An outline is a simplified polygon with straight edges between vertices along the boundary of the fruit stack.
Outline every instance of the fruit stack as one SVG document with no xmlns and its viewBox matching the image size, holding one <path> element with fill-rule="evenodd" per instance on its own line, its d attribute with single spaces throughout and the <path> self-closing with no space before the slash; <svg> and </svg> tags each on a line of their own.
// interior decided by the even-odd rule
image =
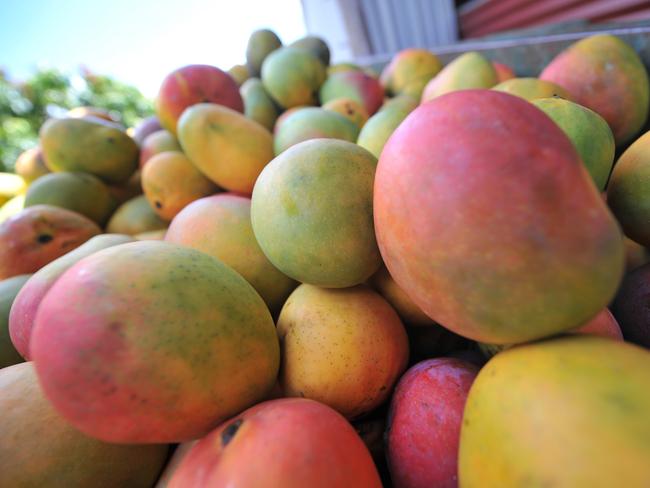
<svg viewBox="0 0 650 488">
<path fill-rule="evenodd" d="M 650 133 L 641 135 L 649 107 L 649 76 L 634 49 L 616 37 L 600 34 L 578 41 L 546 66 L 538 78 L 517 78 L 510 68 L 470 51 L 443 67 L 436 56 L 420 48 L 400 51 L 379 75 L 353 64 L 329 65 L 329 47 L 319 38 L 307 37 L 284 47 L 275 33 L 264 29 L 251 34 L 245 63 L 226 72 L 207 64 L 182 67 L 163 79 L 154 117 L 127 131 L 101 109 L 83 108 L 43 124 L 39 146 L 22 155 L 1 193 L 7 198 L 0 215 L 0 486 L 75 487 L 495 487 L 650 487 L 650 266 L 645 246 L 650 246 Z"/>
</svg>

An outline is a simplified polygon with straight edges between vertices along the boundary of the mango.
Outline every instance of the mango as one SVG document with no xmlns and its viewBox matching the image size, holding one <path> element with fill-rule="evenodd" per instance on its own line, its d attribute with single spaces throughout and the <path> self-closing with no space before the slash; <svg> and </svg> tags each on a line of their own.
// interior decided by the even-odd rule
<svg viewBox="0 0 650 488">
<path fill-rule="evenodd" d="M 140 195 L 129 200 L 116 209 L 106 227 L 106 231 L 110 233 L 133 235 L 139 234 L 145 232 L 166 229 L 169 223 L 159 217 L 147 199 L 145 195 Z"/>
<path fill-rule="evenodd" d="M 604 191 L 614 161 L 615 149 L 615 143 L 613 134 L 607 123 L 601 116 L 589 109 L 573 102 L 559 98 L 540 98 L 532 102 L 543 111 L 559 126 L 572 142 L 599 191 Z"/>
<path fill-rule="evenodd" d="M 278 109 L 270 96 L 267 92 L 261 80 L 257 78 L 251 78 L 244 83 L 240 88 L 240 92 L 244 102 L 245 109 L 244 114 L 249 118 L 257 122 L 270 131 L 272 131 L 278 116 Z"/>
<path fill-rule="evenodd" d="M 201 172 L 215 183 L 224 189 L 250 195 L 256 180 L 261 171 L 273 157 L 273 136 L 263 126 L 239 113 L 222 106 L 211 104 L 198 104 L 185 111 L 179 122 L 179 140 L 186 155 Z"/>
<path fill-rule="evenodd" d="M 346 62 L 338 63 L 327 66 L 327 74 L 328 76 L 334 73 L 344 71 L 360 71 L 364 70 L 358 65 L 353 63 Z"/>
<path fill-rule="evenodd" d="M 136 169 L 138 156 L 138 147 L 133 139 L 113 124 L 101 119 L 79 118 L 64 118 L 62 119 L 49 119 L 42 126 L 40 132 L 40 144 L 47 167 L 53 172 L 85 172 L 96 176 L 107 183 L 121 183 L 128 179 Z"/>
<path fill-rule="evenodd" d="M 490 88 L 496 84 L 498 80 L 493 64 L 478 52 L 468 52 L 456 58 L 446 66 L 433 78 L 428 82 L 423 91 L 421 101 L 423 103 L 431 100 L 441 95 L 460 90 Z"/>
<path fill-rule="evenodd" d="M 320 100 L 323 105 L 335 99 L 342 98 L 350 98 L 362 104 L 369 115 L 374 114 L 381 107 L 384 97 L 384 89 L 378 80 L 361 71 L 344 71 L 337 73 L 331 74 L 320 88 L 319 96 Z"/>
<path fill-rule="evenodd" d="M 624 238 L 626 254 L 626 271 L 631 271 L 650 261 L 650 254 L 648 253 L 648 249 L 628 238 Z"/>
<path fill-rule="evenodd" d="M 146 137 L 142 143 L 140 151 L 139 163 L 139 167 L 141 170 L 149 159 L 156 154 L 167 151 L 177 151 L 182 152 L 182 149 L 176 137 L 170 132 L 163 129 L 155 132 Z"/>
<path fill-rule="evenodd" d="M 3 205 L 13 198 L 19 195 L 24 194 L 28 185 L 28 182 L 18 175 L 13 173 L 0 172 L 0 205 Z"/>
<path fill-rule="evenodd" d="M 274 154 L 278 155 L 289 148 L 303 141 L 320 138 L 337 139 L 351 142 L 355 142 L 359 132 L 359 126 L 344 116 L 333 111 L 315 107 L 308 107 L 296 111 L 282 121 L 282 126 L 277 131 L 274 138 Z"/>
<path fill-rule="evenodd" d="M 246 80 L 250 78 L 250 74 L 248 69 L 246 65 L 238 64 L 233 66 L 228 70 L 228 74 L 233 78 L 240 88 Z"/>
<path fill-rule="evenodd" d="M 118 206 L 133 198 L 142 194 L 141 177 L 141 170 L 137 169 L 126 182 L 118 185 L 107 185 L 108 191 Z"/>
<path fill-rule="evenodd" d="M 255 77 L 259 77 L 263 63 L 267 56 L 272 52 L 282 47 L 282 43 L 276 33 L 269 29 L 261 29 L 253 32 L 249 38 L 246 49 L 246 66 L 251 76 Z"/>
<path fill-rule="evenodd" d="M 650 185 L 650 131 L 644 134 L 638 139 L 620 156 L 613 169 L 607 191 L 607 203 L 619 222 L 626 236 L 646 247 L 650 247 L 650 229 L 648 225 L 650 218 L 650 197 L 649 193 Z"/>
<path fill-rule="evenodd" d="M 650 404 L 650 353 L 634 345 L 595 337 L 573 336 L 513 348 L 497 355 L 480 371 L 469 393 L 462 423 L 459 456 L 459 483 L 461 487 L 549 486 L 558 487 L 644 487 L 650 478 L 650 419 L 647 414 Z"/>
<path fill-rule="evenodd" d="M 650 264 L 645 264 L 628 273 L 622 283 L 612 304 L 612 312 L 621 328 L 625 340 L 650 349 L 650 311 L 647 306 L 650 301 Z"/>
<path fill-rule="evenodd" d="M 48 173 L 34 181 L 26 192 L 24 206 L 28 207 L 45 204 L 70 210 L 86 216 L 95 222 L 102 228 L 116 207 L 116 203 L 105 184 L 98 178 L 89 174 L 77 172 Z"/>
<path fill-rule="evenodd" d="M 360 286 L 338 290 L 330 290 L 302 284 L 288 298 L 278 318 L 277 327 L 281 345 L 282 362 L 279 379 L 285 396 L 304 397 L 319 401 L 333 408 L 349 419 L 358 417 L 374 409 L 387 399 L 399 377 L 405 369 L 408 361 L 408 341 L 404 327 L 394 310 L 381 296 L 367 286 Z"/>
<path fill-rule="evenodd" d="M 0 223 L 1 223 L 20 212 L 24 207 L 25 194 L 21 194 L 12 198 L 5 203 L 0 208 Z"/>
<path fill-rule="evenodd" d="M 594 111 L 603 117 L 612 129 L 617 145 L 621 145 L 633 138 L 645 124 L 650 104 L 650 83 L 647 72 L 642 61 L 632 47 L 618 37 L 606 34 L 591 36 L 574 43 L 556 57 L 541 73 L 540 78 L 556 83 L 566 89 L 571 95 L 574 101 Z"/>
<path fill-rule="evenodd" d="M 251 202 L 249 198 L 232 194 L 222 194 L 200 199 L 188 205 L 173 219 L 165 236 L 166 241 L 193 248 L 215 257 L 242 275 L 256 290 L 265 301 L 271 311 L 278 311 L 295 286 L 295 282 L 276 269 L 266 257 L 260 248 L 253 233 L 250 212 Z"/>
<path fill-rule="evenodd" d="M 67 117 L 78 118 L 82 118 L 93 117 L 105 120 L 109 122 L 119 123 L 119 115 L 114 112 L 111 112 L 105 109 L 97 107 L 85 106 L 81 106 L 69 110 L 66 114 Z"/>
<path fill-rule="evenodd" d="M 35 147 L 22 152 L 16 161 L 14 169 L 17 175 L 21 176 L 25 182 L 29 183 L 50 172 L 45 163 L 40 147 Z"/>
<path fill-rule="evenodd" d="M 33 274 L 26 284 L 21 288 L 15 299 L 11 308 L 11 313 L 8 317 L 10 337 L 13 344 L 22 357 L 30 360 L 29 346 L 31 333 L 38 308 L 41 302 L 51 287 L 62 274 L 80 260 L 100 250 L 116 245 L 134 241 L 129 236 L 117 234 L 101 234 L 90 239 L 75 249 L 51 262 Z"/>
<path fill-rule="evenodd" d="M 383 70 L 380 77 L 380 80 L 387 93 L 392 96 L 404 93 L 419 99 L 426 84 L 442 69 L 443 65 L 437 56 L 426 49 L 413 48 L 409 48 L 400 51 L 393 56 L 390 62 Z"/>
<path fill-rule="evenodd" d="M 11 309 L 16 297 L 20 290 L 32 275 L 27 274 L 16 276 L 0 281 L 0 369 L 23 362 L 24 360 L 20 353 L 16 349 L 10 337 L 9 322 L 10 309 Z"/>
<path fill-rule="evenodd" d="M 345 117 L 354 123 L 357 127 L 362 128 L 369 117 L 366 110 L 362 104 L 352 99 L 346 98 L 339 98 L 330 101 L 322 106 L 323 109 L 335 112 Z"/>
<path fill-rule="evenodd" d="M 386 449 L 391 478 L 395 486 L 417 488 L 458 486 L 457 460 L 463 411 L 468 394 L 479 368 L 470 363 L 455 358 L 437 358 L 420 362 L 409 369 L 401 378 L 392 397 L 386 434 Z"/>
<path fill-rule="evenodd" d="M 243 114 L 244 108 L 243 101 L 240 95 L 238 85 L 230 75 L 216 67 L 208 65 L 188 65 L 173 71 L 164 79 L 155 102 L 156 114 L 162 126 L 176 136 L 178 120 L 186 109 L 196 104 L 203 103 L 209 103 L 220 104 Z"/>
<path fill-rule="evenodd" d="M 45 393 L 59 413 L 82 432 L 107 442 L 124 443 L 159 443 L 188 441 L 205 435 L 222 421 L 265 398 L 276 380 L 279 363 L 279 345 L 272 318 L 264 302 L 244 278 L 220 261 L 199 251 L 160 241 L 141 241 L 110 247 L 84 258 L 64 273 L 49 290 L 38 309 L 30 342 L 30 352 Z"/>
<path fill-rule="evenodd" d="M 4 279 L 21 274 L 33 273 L 48 263 L 74 249 L 101 232 L 100 228 L 92 221 L 81 214 L 61 208 L 48 205 L 37 205 L 24 209 L 0 224 L 0 279 Z"/>
<path fill-rule="evenodd" d="M 207 436 L 198 442 L 182 460 L 169 483 L 169 488 L 179 488 L 209 486 L 259 486 L 262 479 L 265 486 L 289 488 L 361 487 L 368 488 L 381 488 L 382 484 L 369 452 L 353 428 L 343 417 L 327 406 L 307 399 L 280 399 L 262 403 L 223 423 Z"/>
<path fill-rule="evenodd" d="M 492 65 L 495 71 L 497 78 L 498 83 L 511 79 L 516 77 L 516 75 L 511 67 L 506 64 L 500 62 L 492 61 Z"/>
<path fill-rule="evenodd" d="M 298 281 L 326 287 L 349 287 L 363 282 L 377 270 L 381 263 L 373 226 L 372 207 L 373 182 L 376 160 L 369 152 L 350 142 L 328 139 L 314 139 L 293 146 L 274 159 L 264 170 L 258 179 L 253 192 L 251 212 L 252 226 L 258 243 L 269 260 L 283 273 Z"/>
<path fill-rule="evenodd" d="M 314 55 L 307 51 L 285 47 L 273 52 L 267 57 L 262 67 L 261 76 L 264 87 L 276 103 L 286 109 L 301 105 L 316 105 L 318 101 L 318 91 L 325 80 L 326 72 L 323 63 Z"/>
<path fill-rule="evenodd" d="M 195 440 L 182 443 L 177 445 L 165 466 L 164 470 L 158 479 L 154 487 L 155 488 L 168 488 L 170 481 L 181 462 L 186 456 L 198 441 L 199 440 Z"/>
<path fill-rule="evenodd" d="M 357 139 L 356 143 L 370 152 L 378 159 L 385 144 L 394 131 L 401 123 L 411 111 L 417 107 L 417 101 L 408 96 L 403 95 L 394 99 L 389 103 L 384 105 L 378 113 L 370 117 L 360 132 Z"/>
<path fill-rule="evenodd" d="M 4 413 L 0 418 L 0 435 L 4 441 L 0 443 L 0 485 L 16 487 L 46 487 L 50 488 L 93 487 L 119 488 L 128 487 L 150 487 L 155 481 L 167 458 L 168 446 L 164 444 L 154 445 L 125 445 L 109 444 L 84 435 L 74 428 L 60 416 L 50 404 L 38 383 L 33 363 L 22 363 L 0 370 L 0 410 Z"/>
<path fill-rule="evenodd" d="M 571 100 L 570 94 L 562 87 L 552 82 L 532 77 L 524 78 L 513 78 L 499 83 L 491 88 L 494 90 L 505 92 L 525 99 L 530 101 L 544 98 L 559 97 L 566 100 Z"/>
<path fill-rule="evenodd" d="M 218 189 L 214 183 L 203 175 L 182 152 L 168 151 L 156 155 L 149 160 L 142 173 L 142 184 L 144 193 L 154 211 L 164 220 L 171 220 L 188 204 L 200 198 L 216 193 Z"/>
<path fill-rule="evenodd" d="M 317 36 L 309 35 L 292 42 L 288 47 L 303 50 L 312 54 L 318 58 L 322 62 L 324 66 L 329 66 L 330 60 L 330 52 L 329 47 L 323 39 Z"/>
<path fill-rule="evenodd" d="M 374 185 L 374 210 L 375 228 L 382 257 L 393 279 L 431 319 L 461 335 L 477 341 L 500 344 L 524 342 L 566 331 L 586 322 L 611 301 L 622 277 L 625 257 L 622 235 L 569 139 L 553 121 L 530 103 L 518 97 L 491 90 L 469 90 L 445 95 L 415 109 L 396 130 L 381 153 Z"/>
<path fill-rule="evenodd" d="M 150 231 L 141 233 L 134 235 L 135 240 L 164 240 L 166 233 L 167 229 L 159 229 L 161 230 Z"/>
<path fill-rule="evenodd" d="M 290 117 L 294 113 L 304 108 L 311 108 L 308 106 L 304 106 L 297 106 L 286 110 L 279 115 L 274 125 L 273 132 L 274 135 L 277 134 L 286 119 Z"/>
<path fill-rule="evenodd" d="M 140 147 L 147 136 L 162 129 L 162 127 L 157 117 L 155 116 L 151 116 L 141 120 L 134 128 L 133 138 Z"/>
</svg>

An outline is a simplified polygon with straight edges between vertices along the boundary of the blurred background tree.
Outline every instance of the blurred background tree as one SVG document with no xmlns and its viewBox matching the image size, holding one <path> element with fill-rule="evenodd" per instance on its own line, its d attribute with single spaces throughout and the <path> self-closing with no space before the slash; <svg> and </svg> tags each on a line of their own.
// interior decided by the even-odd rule
<svg viewBox="0 0 650 488">
<path fill-rule="evenodd" d="M 5 73 L 0 70 L 0 171 L 12 171 L 16 159 L 21 152 L 38 144 L 38 131 L 45 120 L 49 117 L 61 116 L 69 109 L 81 106 L 90 106 L 104 109 L 110 112 L 112 116 L 126 127 L 134 126 L 141 119 L 153 114 L 153 106 L 152 101 L 144 97 L 137 89 L 106 76 L 95 74 L 82 67 L 79 73 L 68 74 L 54 69 L 45 69 L 37 71 L 33 76 L 23 82 L 18 83 L 10 81 Z"/>
</svg>

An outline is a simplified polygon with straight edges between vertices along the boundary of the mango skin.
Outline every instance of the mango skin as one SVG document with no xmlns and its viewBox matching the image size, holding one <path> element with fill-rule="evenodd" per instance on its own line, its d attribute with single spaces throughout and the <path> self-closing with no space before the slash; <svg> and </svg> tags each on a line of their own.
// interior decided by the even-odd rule
<svg viewBox="0 0 650 488">
<path fill-rule="evenodd" d="M 158 443 L 187 441 L 205 435 L 220 422 L 265 398 L 276 380 L 279 364 L 279 344 L 271 315 L 256 291 L 237 273 L 217 259 L 195 250 L 160 241 L 139 241 L 105 249 L 83 259 L 65 272 L 50 289 L 39 307 L 31 337 L 30 350 L 44 391 L 59 413 L 82 432 L 107 442 L 126 443 Z"/>
<path fill-rule="evenodd" d="M 141 146 L 139 161 L 139 167 L 141 170 L 149 159 L 156 154 L 167 151 L 183 151 L 176 137 L 170 132 L 165 129 L 154 132 L 145 138 Z"/>
<path fill-rule="evenodd" d="M 155 103 L 156 114 L 162 126 L 176 136 L 178 120 L 186 109 L 196 104 L 203 103 L 209 103 L 220 104 L 243 114 L 244 108 L 243 101 L 240 95 L 238 85 L 231 76 L 218 68 L 208 65 L 189 65 L 178 69 L 169 74 L 163 81 Z"/>
<path fill-rule="evenodd" d="M 558 97 L 567 100 L 571 100 L 571 96 L 567 90 L 552 82 L 531 77 L 525 78 L 513 78 L 499 83 L 492 87 L 493 90 L 505 92 L 525 99 L 529 101 L 545 98 Z"/>
<path fill-rule="evenodd" d="M 343 71 L 330 75 L 320 88 L 319 96 L 322 105 L 338 98 L 350 98 L 362 104 L 369 115 L 374 114 L 381 107 L 384 97 L 384 89 L 377 79 L 361 71 Z"/>
<path fill-rule="evenodd" d="M 325 67 L 329 66 L 330 60 L 330 52 L 329 47 L 323 39 L 317 36 L 308 35 L 291 43 L 288 47 L 305 51 L 310 53 L 317 57 L 322 62 Z"/>
<path fill-rule="evenodd" d="M 270 131 L 272 131 L 278 116 L 278 108 L 270 96 L 266 91 L 260 79 L 256 78 L 250 78 L 240 87 L 240 92 L 244 101 L 245 110 L 244 113 L 247 117 L 257 122 Z"/>
<path fill-rule="evenodd" d="M 308 140 L 323 138 L 342 140 L 350 142 L 355 142 L 359 133 L 359 126 L 344 116 L 333 111 L 315 107 L 307 107 L 296 111 L 283 120 L 274 137 L 274 152 L 276 156 L 298 143 Z"/>
<path fill-rule="evenodd" d="M 612 129 L 617 145 L 621 145 L 633 138 L 645 124 L 650 104 L 650 83 L 646 69 L 635 50 L 621 39 L 612 35 L 605 34 L 592 36 L 574 43 L 556 57 L 541 73 L 540 78 L 554 82 L 563 87 L 571 94 L 574 101 L 594 111 L 603 117 Z"/>
<path fill-rule="evenodd" d="M 357 127 L 362 128 L 369 117 L 366 110 L 362 104 L 352 99 L 346 98 L 338 98 L 328 102 L 322 106 L 323 109 L 332 111 L 342 115 L 354 123 Z"/>
<path fill-rule="evenodd" d="M 216 193 L 218 189 L 214 183 L 200 172 L 182 152 L 168 151 L 156 155 L 149 160 L 142 173 L 142 185 L 145 196 L 153 209 L 160 218 L 170 221 L 188 204 L 200 198 Z"/>
<path fill-rule="evenodd" d="M 388 65 L 383 70 L 380 77 L 381 83 L 389 95 L 407 94 L 416 98 L 420 99 L 423 90 L 426 85 L 433 77 L 439 73 L 443 66 L 441 62 L 437 56 L 426 49 L 412 48 L 407 48 L 395 54 Z"/>
<path fill-rule="evenodd" d="M 607 123 L 601 116 L 589 109 L 573 102 L 557 98 L 539 98 L 532 103 L 547 114 L 565 133 L 574 145 L 598 189 L 604 191 L 614 161 L 615 151 L 615 143 L 613 134 Z"/>
<path fill-rule="evenodd" d="M 379 161 L 374 188 L 374 214 L 376 235 L 383 259 L 393 279 L 424 312 L 441 325 L 465 337 L 487 343 L 518 343 L 556 334 L 580 325 L 608 304 L 622 278 L 625 257 L 621 232 L 566 135 L 541 111 L 521 98 L 491 90 L 469 90 L 445 95 L 414 110 L 395 131 L 384 148 Z"/>
<path fill-rule="evenodd" d="M 458 359 L 448 358 L 437 358 L 423 361 L 413 366 L 403 375 L 395 389 L 391 402 L 386 433 L 386 449 L 391 478 L 395 486 L 416 488 L 441 487 L 458 487 L 457 464 L 461 425 L 466 398 L 479 368 L 472 364 Z"/>
<path fill-rule="evenodd" d="M 215 257 L 242 275 L 256 290 L 265 301 L 270 310 L 274 312 L 278 311 L 288 296 L 297 284 L 274 267 L 264 254 L 256 241 L 251 224 L 250 210 L 251 204 L 250 198 L 231 194 L 221 194 L 200 199 L 188 205 L 173 219 L 165 236 L 166 241 L 193 248 Z"/>
<path fill-rule="evenodd" d="M 634 345 L 595 337 L 574 336 L 517 347 L 498 354 L 483 367 L 471 388 L 464 413 L 459 452 L 459 486 L 469 488 L 476 487 L 533 486 L 576 487 L 647 486 L 650 475 L 650 419 L 647 414 L 650 404 L 650 353 Z"/>
<path fill-rule="evenodd" d="M 411 111 L 417 107 L 417 101 L 407 96 L 403 96 L 394 99 L 389 103 L 384 105 L 379 112 L 374 115 L 369 119 L 361 130 L 357 139 L 356 143 L 370 152 L 377 158 L 379 158 L 385 144 L 394 131 L 401 123 Z"/>
<path fill-rule="evenodd" d="M 61 417 L 49 403 L 38 383 L 33 363 L 27 362 L 0 370 L 0 408 L 3 413 L 0 419 L 0 435 L 4 441 L 0 445 L 0 485 L 17 487 L 88 488 L 101 486 L 107 488 L 140 487 L 144 488 L 152 486 L 165 463 L 169 449 L 167 445 L 124 445 L 108 444 L 81 434 Z"/>
<path fill-rule="evenodd" d="M 15 348 L 10 337 L 9 324 L 9 320 L 10 310 L 15 299 L 20 290 L 32 275 L 27 274 L 16 276 L 0 281 L 0 369 L 23 362 L 24 360 L 20 353 Z"/>
<path fill-rule="evenodd" d="M 284 47 L 273 52 L 267 57 L 262 67 L 261 78 L 265 88 L 276 103 L 286 109 L 301 105 L 316 105 L 318 101 L 318 91 L 325 80 L 326 76 L 325 68 L 322 62 L 310 52 L 292 48 Z"/>
<path fill-rule="evenodd" d="M 511 67 L 503 63 L 492 61 L 492 65 L 495 71 L 497 78 L 498 83 L 511 79 L 516 77 L 516 75 Z"/>
<path fill-rule="evenodd" d="M 280 271 L 298 281 L 326 287 L 346 287 L 361 283 L 371 276 L 380 266 L 381 261 L 377 247 L 372 220 L 372 189 L 376 160 L 371 154 L 353 143 L 329 139 L 314 139 L 293 146 L 274 159 L 262 172 L 253 191 L 251 213 L 253 230 L 263 252 Z"/>
<path fill-rule="evenodd" d="M 40 144 L 47 167 L 54 172 L 64 171 L 71 172 L 85 172 L 96 176 L 107 183 L 121 183 L 128 179 L 137 168 L 138 152 L 138 147 L 134 140 L 113 124 L 96 118 L 65 118 L 61 119 L 49 119 L 42 126 L 40 132 Z"/>
<path fill-rule="evenodd" d="M 92 237 L 101 233 L 100 229 L 94 222 L 82 215 L 65 209 L 48 205 L 36 205 L 24 209 L 0 224 L 0 279 L 4 279 L 21 274 L 33 273 L 45 265 L 79 246 Z"/>
<path fill-rule="evenodd" d="M 251 76 L 255 77 L 259 77 L 264 60 L 270 53 L 282 47 L 282 42 L 274 31 L 267 29 L 260 29 L 250 34 L 246 49 L 246 66 Z"/>
<path fill-rule="evenodd" d="M 45 164 L 41 149 L 38 146 L 25 151 L 17 158 L 15 165 L 15 172 L 22 177 L 25 181 L 29 183 L 46 174 L 50 173 L 50 171 Z"/>
<path fill-rule="evenodd" d="M 455 91 L 461 90 L 490 88 L 497 84 L 498 79 L 493 66 L 490 61 L 477 52 L 467 52 L 452 61 L 447 65 L 433 78 L 429 81 L 422 92 L 421 103 L 429 101 L 441 95 Z"/>
<path fill-rule="evenodd" d="M 263 169 L 273 157 L 273 136 L 263 126 L 228 108 L 213 104 L 198 104 L 185 111 L 179 122 L 179 139 L 184 152 L 196 167 L 207 177 L 224 189 L 250 195 L 256 180 Z"/>
<path fill-rule="evenodd" d="M 208 486 L 235 486 L 248 487 L 259 486 L 261 480 L 268 486 L 288 488 L 316 488 L 349 487 L 381 488 L 382 484 L 369 452 L 351 425 L 335 411 L 320 403 L 306 399 L 276 399 L 261 403 L 224 423 L 195 445 L 184 458 L 170 481 L 169 488 L 203 487 Z"/>
<path fill-rule="evenodd" d="M 26 193 L 24 205 L 26 208 L 31 206 L 44 204 L 62 208 L 82 214 L 96 222 L 99 226 L 103 227 L 118 204 L 111 195 L 107 186 L 98 178 L 89 174 L 76 172 L 49 173 L 34 181 L 29 187 Z"/>
<path fill-rule="evenodd" d="M 245 81 L 250 78 L 250 74 L 246 65 L 238 64 L 233 66 L 228 70 L 228 74 L 232 77 L 239 87 L 241 87 Z"/>
<path fill-rule="evenodd" d="M 31 333 L 38 308 L 41 302 L 49 290 L 60 276 L 78 261 L 100 250 L 116 245 L 134 241 L 129 236 L 116 234 L 101 234 L 90 239 L 77 248 L 53 261 L 36 272 L 20 290 L 15 298 L 8 318 L 11 341 L 20 355 L 30 361 L 29 346 Z"/>
<path fill-rule="evenodd" d="M 372 410 L 381 404 L 389 397 L 393 387 L 405 369 L 408 361 L 408 340 L 403 324 L 393 309 L 378 293 L 364 285 L 338 290 L 333 290 L 302 284 L 288 298 L 278 318 L 277 327 L 281 345 L 282 362 L 279 379 L 285 396 L 304 397 L 319 401 L 333 408 L 349 419 L 356 418 Z"/>
<path fill-rule="evenodd" d="M 612 312 L 621 327 L 625 340 L 650 349 L 650 312 L 647 305 L 650 301 L 650 263 L 639 267 L 626 275 L 619 289 L 616 297 L 612 305 Z"/>
<path fill-rule="evenodd" d="M 650 130 L 637 139 L 620 157 L 614 167 L 607 190 L 607 203 L 621 225 L 626 236 L 646 247 L 650 247 L 650 230 L 648 224 L 650 220 L 650 198 L 648 189 L 650 188 Z"/>
<path fill-rule="evenodd" d="M 140 147 L 146 137 L 151 134 L 158 131 L 163 129 L 157 117 L 155 116 L 151 116 L 142 120 L 134 127 L 133 132 L 133 138 L 138 146 Z"/>
<path fill-rule="evenodd" d="M 106 231 L 110 233 L 133 235 L 139 234 L 145 232 L 166 229 L 168 226 L 168 222 L 162 219 L 156 214 L 145 195 L 139 195 L 122 204 L 113 214 L 106 227 Z"/>
</svg>

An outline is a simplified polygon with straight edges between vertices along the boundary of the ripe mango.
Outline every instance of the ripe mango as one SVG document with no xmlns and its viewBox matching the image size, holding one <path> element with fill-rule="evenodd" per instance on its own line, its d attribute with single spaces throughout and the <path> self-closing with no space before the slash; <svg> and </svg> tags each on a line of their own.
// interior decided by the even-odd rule
<svg viewBox="0 0 650 488">
<path fill-rule="evenodd" d="M 40 147 L 35 147 L 25 151 L 17 158 L 14 169 L 17 175 L 21 176 L 27 183 L 29 183 L 50 172 L 45 163 Z"/>
<path fill-rule="evenodd" d="M 378 159 L 385 144 L 394 131 L 401 123 L 411 111 L 415 109 L 418 105 L 416 100 L 407 95 L 403 95 L 393 99 L 382 107 L 379 112 L 374 115 L 369 119 L 361 130 L 357 139 L 356 143 L 370 152 Z"/>
<path fill-rule="evenodd" d="M 423 103 L 439 96 L 453 91 L 471 89 L 490 88 L 496 84 L 498 80 L 494 67 L 489 60 L 477 52 L 468 52 L 456 58 L 446 66 L 433 78 L 428 82 L 423 91 L 421 101 Z"/>
<path fill-rule="evenodd" d="M 369 115 L 373 114 L 379 109 L 383 102 L 384 96 L 384 89 L 377 79 L 369 75 L 362 71 L 341 71 L 343 72 L 334 73 L 329 76 L 320 88 L 319 96 L 321 104 L 325 104 L 333 100 L 340 98 L 350 98 L 362 104 Z"/>
<path fill-rule="evenodd" d="M 513 78 L 499 83 L 491 89 L 504 92 L 526 99 L 530 101 L 543 98 L 559 97 L 566 100 L 571 100 L 571 96 L 568 91 L 555 83 L 549 81 L 531 77 L 526 78 Z"/>
<path fill-rule="evenodd" d="M 321 107 L 325 110 L 329 110 L 338 113 L 353 122 L 357 127 L 362 128 L 369 117 L 366 110 L 362 104 L 352 99 L 346 98 L 339 98 L 330 101 Z"/>
<path fill-rule="evenodd" d="M 395 54 L 388 65 L 383 70 L 380 77 L 381 82 L 388 94 L 392 96 L 402 94 L 407 94 L 419 100 L 426 85 L 443 67 L 442 63 L 436 55 L 425 49 L 413 48 L 407 48 Z"/>
<path fill-rule="evenodd" d="M 160 218 L 153 209 L 145 195 L 140 195 L 129 200 L 117 208 L 107 224 L 106 231 L 112 233 L 131 235 L 135 235 L 145 232 L 158 230 L 167 228 L 168 222 Z"/>
<path fill-rule="evenodd" d="M 139 161 L 139 167 L 141 170 L 149 159 L 156 154 L 167 151 L 183 151 L 176 137 L 170 132 L 164 129 L 155 132 L 146 137 L 142 143 L 141 146 Z"/>
</svg>

